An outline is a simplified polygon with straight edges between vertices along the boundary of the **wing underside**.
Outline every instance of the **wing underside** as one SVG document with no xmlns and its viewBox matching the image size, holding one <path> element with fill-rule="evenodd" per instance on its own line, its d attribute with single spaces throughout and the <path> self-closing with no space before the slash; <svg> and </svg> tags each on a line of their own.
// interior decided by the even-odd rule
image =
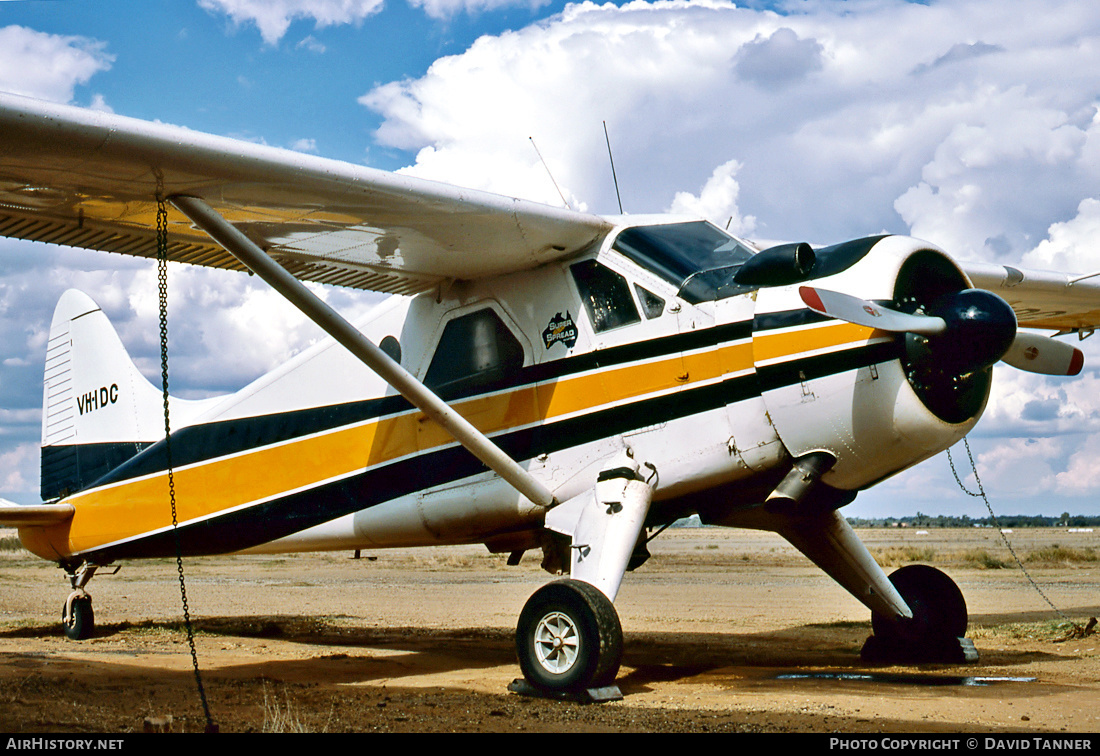
<svg viewBox="0 0 1100 756">
<path fill-rule="evenodd" d="M 596 216 L 375 170 L 369 168 L 114 115 L 0 93 L 0 235 L 146 257 L 156 256 L 156 199 L 182 194 L 201 198 L 265 250 L 299 279 L 392 293 L 416 294 L 446 281 L 486 277 L 530 268 L 583 250 L 604 236 L 612 224 Z M 239 270 L 240 263 L 173 209 L 168 216 L 169 260 Z"/>
</svg>

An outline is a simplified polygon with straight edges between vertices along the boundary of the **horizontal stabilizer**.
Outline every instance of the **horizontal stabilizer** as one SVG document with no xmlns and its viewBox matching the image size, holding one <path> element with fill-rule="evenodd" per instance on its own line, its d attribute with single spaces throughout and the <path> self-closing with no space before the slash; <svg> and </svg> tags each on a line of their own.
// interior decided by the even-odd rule
<svg viewBox="0 0 1100 756">
<path fill-rule="evenodd" d="M 75 508 L 70 504 L 21 505 L 10 503 L 0 503 L 0 526 L 7 527 L 28 527 L 49 525 L 66 521 L 72 518 Z"/>
</svg>

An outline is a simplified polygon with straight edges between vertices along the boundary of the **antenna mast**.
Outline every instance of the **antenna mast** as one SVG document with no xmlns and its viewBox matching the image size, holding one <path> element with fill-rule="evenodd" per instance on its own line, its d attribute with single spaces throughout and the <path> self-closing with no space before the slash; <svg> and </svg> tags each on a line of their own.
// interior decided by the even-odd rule
<svg viewBox="0 0 1100 756">
<path fill-rule="evenodd" d="M 572 209 L 558 185 L 545 161 L 542 156 L 533 138 L 529 136 L 529 139 L 536 153 L 543 165 L 567 209 Z"/>
<path fill-rule="evenodd" d="M 620 214 L 623 214 L 622 204 L 617 179 L 608 132 L 606 121 L 603 121 L 603 126 L 605 134 L 605 138 L 607 145 L 614 183 Z"/>
</svg>

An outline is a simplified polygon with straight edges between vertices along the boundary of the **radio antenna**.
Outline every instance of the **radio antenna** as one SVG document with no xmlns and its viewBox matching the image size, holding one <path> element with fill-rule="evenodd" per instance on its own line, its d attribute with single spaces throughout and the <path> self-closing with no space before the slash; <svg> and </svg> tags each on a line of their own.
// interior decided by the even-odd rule
<svg viewBox="0 0 1100 756">
<path fill-rule="evenodd" d="M 606 121 L 603 121 L 603 127 L 605 134 L 605 140 L 607 145 L 616 194 L 619 207 L 620 214 L 623 214 L 622 204 L 617 179 L 608 132 Z"/>
<path fill-rule="evenodd" d="M 550 170 L 537 147 L 533 137 L 528 137 L 536 153 L 544 167 L 550 179 L 566 207 L 568 209 L 572 209 L 554 178 Z"/>
</svg>

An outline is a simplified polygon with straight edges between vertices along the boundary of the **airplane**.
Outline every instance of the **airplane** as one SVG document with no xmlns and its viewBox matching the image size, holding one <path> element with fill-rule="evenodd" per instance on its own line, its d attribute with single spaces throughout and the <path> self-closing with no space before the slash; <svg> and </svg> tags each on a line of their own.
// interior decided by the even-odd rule
<svg viewBox="0 0 1100 756">
<path fill-rule="evenodd" d="M 0 236 L 253 273 L 271 286 L 330 336 L 235 393 L 197 401 L 165 396 L 140 373 L 98 304 L 78 290 L 62 294 L 51 323 L 45 371 L 40 505 L 0 506 L 0 524 L 17 527 L 26 549 L 63 567 L 72 585 L 61 619 L 70 639 L 89 638 L 95 627 L 88 582 L 99 569 L 145 558 L 481 544 L 515 564 L 530 550 L 554 578 L 532 594 L 517 618 L 516 653 L 526 684 L 545 695 L 570 695 L 614 685 L 623 656 L 623 633 L 614 602 L 625 574 L 647 561 L 650 532 L 693 514 L 709 525 L 771 530 L 789 541 L 870 610 L 876 644 L 910 660 L 932 649 L 957 648 L 969 622 L 964 597 L 948 575 L 913 564 L 886 575 L 840 512 L 858 493 L 951 447 L 973 428 L 987 406 L 995 363 L 1049 375 L 1076 375 L 1084 366 L 1081 349 L 1028 328 L 1087 337 L 1100 321 L 1100 285 L 1094 277 L 961 262 L 930 242 L 886 233 L 818 247 L 804 242 L 757 246 L 699 218 L 593 215 L 130 118 L 4 94 L 0 103 Z M 304 283 L 309 281 L 393 295 L 353 325 L 331 308 Z M 168 506 L 170 479 L 179 514 Z"/>
</svg>

